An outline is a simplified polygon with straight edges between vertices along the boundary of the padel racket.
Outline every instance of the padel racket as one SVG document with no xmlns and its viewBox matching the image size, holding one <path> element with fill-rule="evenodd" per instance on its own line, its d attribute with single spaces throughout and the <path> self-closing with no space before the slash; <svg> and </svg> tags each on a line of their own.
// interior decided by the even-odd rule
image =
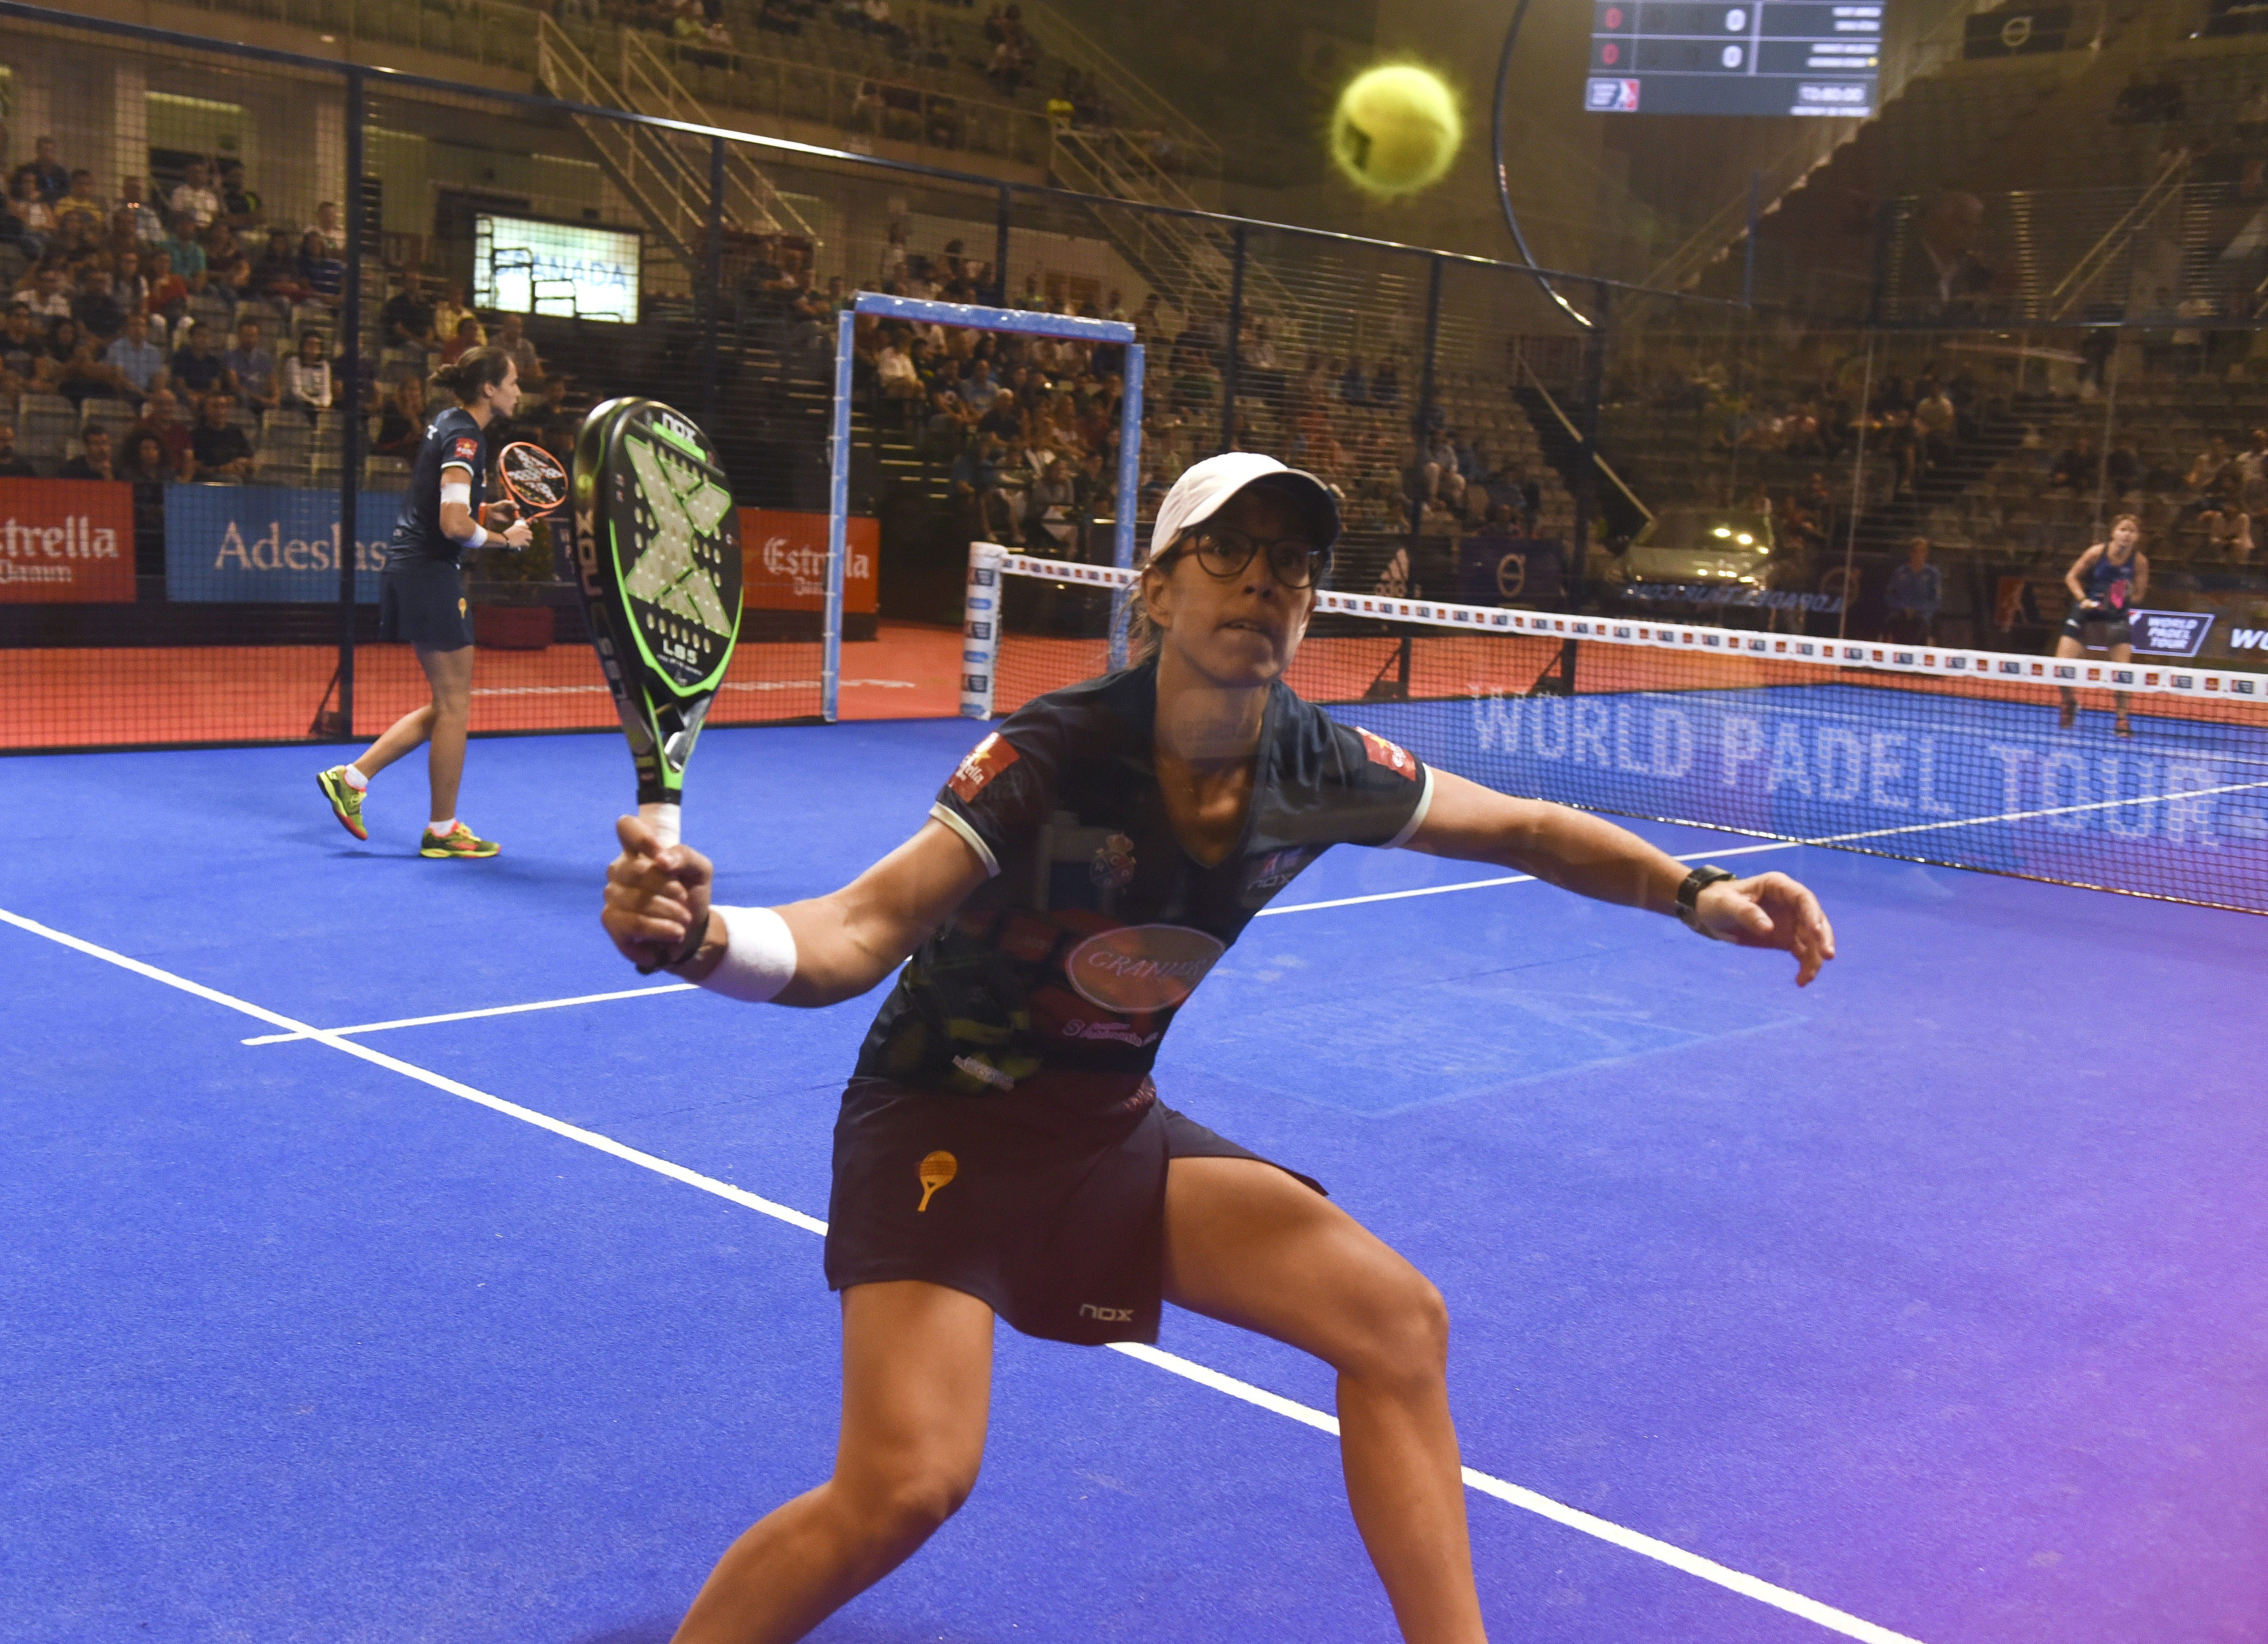
<svg viewBox="0 0 2268 1644">
<path fill-rule="evenodd" d="M 547 449 L 524 440 L 506 445 L 498 454 L 497 468 L 502 487 L 519 509 L 520 517 L 532 520 L 563 506 L 569 498 L 570 476 L 566 467 Z"/>
<path fill-rule="evenodd" d="M 683 775 L 703 722 L 730 661 L 742 611 L 742 564 L 733 498 L 711 445 L 691 420 L 657 401 L 623 397 L 598 405 L 583 421 L 575 446 L 572 503 L 576 554 L 592 636 L 637 765 L 639 814 L 666 845 L 679 841 Z"/>
</svg>

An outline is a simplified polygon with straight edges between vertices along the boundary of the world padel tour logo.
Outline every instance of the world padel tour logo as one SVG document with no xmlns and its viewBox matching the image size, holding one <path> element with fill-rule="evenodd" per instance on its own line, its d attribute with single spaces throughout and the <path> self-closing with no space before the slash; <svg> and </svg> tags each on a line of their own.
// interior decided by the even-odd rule
<svg viewBox="0 0 2268 1644">
<path fill-rule="evenodd" d="M 1066 975 L 1081 996 L 1100 1007 L 1130 1015 L 1173 1007 L 1186 999 L 1226 950 L 1224 944 L 1206 933 L 1176 925 L 1159 924 L 1120 927 L 1091 936 L 1074 947 L 1065 962 Z"/>
</svg>

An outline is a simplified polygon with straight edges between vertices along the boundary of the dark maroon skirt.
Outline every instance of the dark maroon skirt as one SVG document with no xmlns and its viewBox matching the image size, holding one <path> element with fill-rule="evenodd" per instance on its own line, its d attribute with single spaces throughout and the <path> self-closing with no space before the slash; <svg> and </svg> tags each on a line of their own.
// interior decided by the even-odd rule
<svg viewBox="0 0 2268 1644">
<path fill-rule="evenodd" d="M 1163 1212 L 1167 1161 L 1175 1157 L 1233 1157 L 1270 1162 L 1160 1103 L 1152 1082 L 1042 1073 L 1006 1091 L 976 1097 L 942 1094 L 880 1078 L 855 1077 L 845 1090 L 835 1136 L 825 1268 L 831 1288 L 896 1280 L 925 1280 L 975 1295 L 1025 1335 L 1086 1345 L 1157 1339 L 1161 1306 Z M 1286 1171 L 1318 1192 L 1325 1191 L 1311 1178 Z"/>
</svg>

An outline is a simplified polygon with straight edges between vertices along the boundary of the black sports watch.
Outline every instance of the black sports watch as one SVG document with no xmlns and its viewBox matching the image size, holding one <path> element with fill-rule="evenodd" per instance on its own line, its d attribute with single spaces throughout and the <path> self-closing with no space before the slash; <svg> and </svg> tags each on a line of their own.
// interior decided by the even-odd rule
<svg viewBox="0 0 2268 1644">
<path fill-rule="evenodd" d="M 1704 888 L 1715 883 L 1736 879 L 1738 875 L 1719 866 L 1709 865 L 1695 867 L 1683 881 L 1676 893 L 1675 908 L 1676 917 L 1690 928 L 1700 931 L 1697 924 L 1698 896 Z"/>
</svg>

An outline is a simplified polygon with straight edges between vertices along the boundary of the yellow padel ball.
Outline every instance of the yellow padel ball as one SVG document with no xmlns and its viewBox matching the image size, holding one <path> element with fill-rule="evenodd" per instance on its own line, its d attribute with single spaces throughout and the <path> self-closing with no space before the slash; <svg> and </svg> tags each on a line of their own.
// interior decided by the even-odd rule
<svg viewBox="0 0 2268 1644">
<path fill-rule="evenodd" d="M 1378 195 L 1404 195 L 1437 182 L 1448 169 L 1462 138 L 1462 122 L 1454 94 L 1436 75 L 1420 67 L 1403 64 L 1373 68 L 1355 77 L 1343 91 L 1331 120 L 1330 145 L 1333 159 L 1345 176 L 1359 187 Z"/>
</svg>

